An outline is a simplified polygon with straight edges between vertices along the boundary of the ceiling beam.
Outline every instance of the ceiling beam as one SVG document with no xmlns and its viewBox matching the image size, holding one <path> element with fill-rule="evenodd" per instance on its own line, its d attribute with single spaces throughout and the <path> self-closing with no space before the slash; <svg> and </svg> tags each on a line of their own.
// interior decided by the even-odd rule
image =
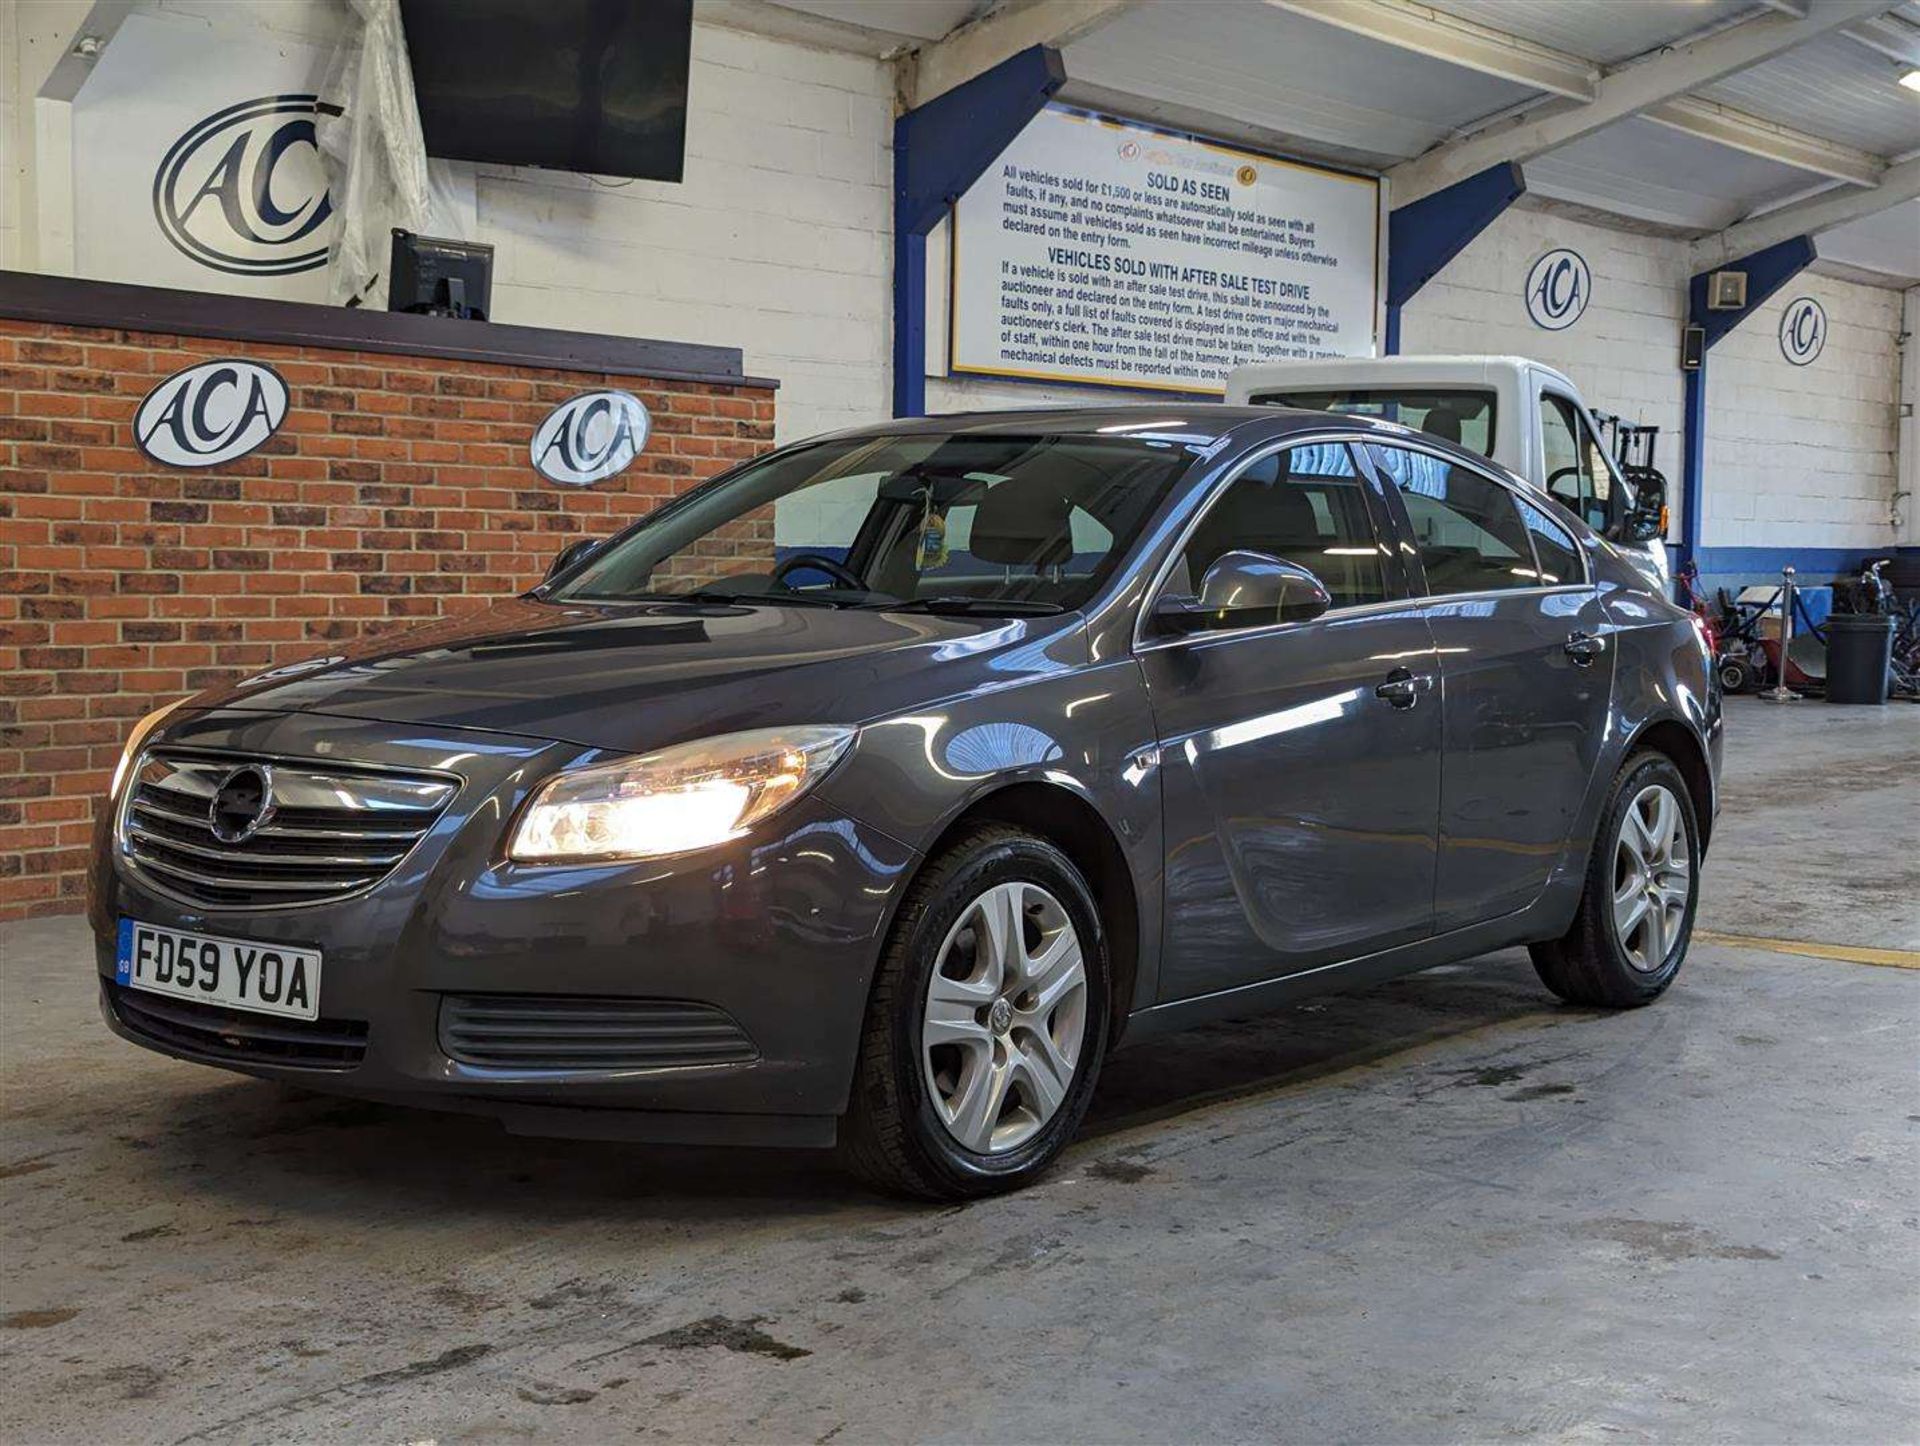
<svg viewBox="0 0 1920 1446">
<path fill-rule="evenodd" d="M 1643 116 L 1665 127 L 1761 158 L 1865 188 L 1877 185 L 1886 169 L 1885 160 L 1870 153 L 1797 130 L 1719 104 L 1690 97 L 1683 97 L 1649 108 Z"/>
<path fill-rule="evenodd" d="M 916 108 L 982 74 L 1019 53 L 1040 45 L 1059 49 L 1108 24 L 1137 4 L 1139 0 L 1013 0 L 1005 5 L 957 29 L 939 41 L 925 45 L 905 58 L 901 89 L 906 108 Z"/>
<path fill-rule="evenodd" d="M 1883 11 L 1889 0 L 1809 0 L 1808 14 L 1770 13 L 1611 71 L 1596 84 L 1594 100 L 1583 105 L 1556 97 L 1463 139 L 1446 143 L 1389 171 L 1394 204 L 1404 204 L 1501 161 L 1525 161 L 1774 57 L 1810 40 Z"/>
<path fill-rule="evenodd" d="M 1911 67 L 1920 68 L 1920 28 L 1905 21 L 1896 15 L 1888 14 L 1868 19 L 1849 27 L 1843 32 L 1848 39 L 1891 59 Z"/>
<path fill-rule="evenodd" d="M 1409 0 L 1264 0 L 1269 6 L 1470 70 L 1584 103 L 1593 100 L 1600 73 L 1592 62 L 1529 42 L 1494 28 L 1443 14 Z"/>
<path fill-rule="evenodd" d="M 1690 249 L 1691 270 L 1696 273 L 1715 269 L 1738 257 L 1761 250 L 1798 235 L 1816 235 L 1920 197 L 1920 155 L 1888 166 L 1879 184 L 1869 189 L 1833 189 L 1741 222 L 1694 243 Z"/>
</svg>

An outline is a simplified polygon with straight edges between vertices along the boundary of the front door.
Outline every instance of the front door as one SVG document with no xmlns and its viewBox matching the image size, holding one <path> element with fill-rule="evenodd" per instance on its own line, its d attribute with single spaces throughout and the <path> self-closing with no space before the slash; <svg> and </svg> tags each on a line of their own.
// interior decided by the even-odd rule
<svg viewBox="0 0 1920 1446">
<path fill-rule="evenodd" d="M 1443 931 L 1522 909 L 1538 897 L 1570 844 L 1604 739 L 1613 673 L 1612 627 L 1590 582 L 1587 561 L 1571 528 L 1503 483 L 1433 452 L 1370 444 L 1367 452 L 1400 501 L 1425 579 L 1427 615 L 1441 676 L 1444 723 L 1436 925 Z"/>
<path fill-rule="evenodd" d="M 1342 442 L 1281 450 L 1253 460 L 1225 485 L 1189 536 L 1162 587 L 1163 595 L 1193 595 L 1212 561 L 1228 550 L 1253 550 L 1304 566 L 1326 585 L 1333 607 L 1317 619 L 1174 636 L 1150 632 L 1139 651 L 1159 734 L 1167 862 L 1161 1000 L 1186 999 L 1362 955 L 1431 933 L 1441 734 L 1431 637 L 1420 606 L 1395 597 L 1382 538 L 1385 501 Z"/>
</svg>

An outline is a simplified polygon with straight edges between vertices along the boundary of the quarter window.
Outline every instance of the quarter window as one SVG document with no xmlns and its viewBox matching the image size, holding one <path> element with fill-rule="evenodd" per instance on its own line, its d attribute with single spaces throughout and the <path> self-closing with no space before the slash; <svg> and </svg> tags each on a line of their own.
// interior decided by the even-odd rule
<svg viewBox="0 0 1920 1446">
<path fill-rule="evenodd" d="M 1514 497 L 1507 489 L 1481 475 L 1435 455 L 1373 444 L 1369 446 L 1380 472 L 1400 489 L 1426 573 L 1428 593 L 1438 595 L 1540 586 L 1534 555 Z"/>
<path fill-rule="evenodd" d="M 1169 584 L 1174 592 L 1192 594 L 1212 562 L 1225 552 L 1238 549 L 1266 553 L 1306 568 L 1324 583 L 1336 608 L 1385 601 L 1386 593 L 1379 543 L 1367 510 L 1360 477 L 1346 444 L 1331 443 L 1291 448 L 1249 464 L 1211 506 L 1188 541 Z"/>
<path fill-rule="evenodd" d="M 1533 545 L 1539 571 L 1539 583 L 1544 586 L 1574 584 L 1584 582 L 1584 569 L 1573 539 L 1561 525 L 1550 518 L 1545 512 L 1521 498 L 1518 505 Z"/>
</svg>

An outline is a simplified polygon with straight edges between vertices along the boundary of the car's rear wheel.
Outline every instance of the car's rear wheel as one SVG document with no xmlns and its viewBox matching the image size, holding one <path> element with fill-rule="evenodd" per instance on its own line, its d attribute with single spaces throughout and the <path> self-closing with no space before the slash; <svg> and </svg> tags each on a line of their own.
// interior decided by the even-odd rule
<svg viewBox="0 0 1920 1446">
<path fill-rule="evenodd" d="M 1616 1008 L 1643 1005 L 1660 996 L 1677 973 L 1688 949 L 1698 900 L 1699 853 L 1697 820 L 1684 778 L 1666 755 L 1644 749 L 1631 757 L 1616 778 L 1603 813 L 1578 910 L 1569 931 L 1559 939 L 1531 946 L 1532 959 L 1542 980 L 1559 997 L 1572 1002 Z"/>
<path fill-rule="evenodd" d="M 970 1198 L 1020 1186 L 1042 1171 L 1069 1142 L 1086 1111 L 1107 1040 L 1108 962 L 1097 911 L 1084 878 L 1066 855 L 1042 839 L 994 824 L 967 833 L 928 865 L 904 901 L 872 988 L 850 1107 L 842 1129 L 842 1155 L 857 1172 L 884 1188 L 939 1199 Z"/>
</svg>

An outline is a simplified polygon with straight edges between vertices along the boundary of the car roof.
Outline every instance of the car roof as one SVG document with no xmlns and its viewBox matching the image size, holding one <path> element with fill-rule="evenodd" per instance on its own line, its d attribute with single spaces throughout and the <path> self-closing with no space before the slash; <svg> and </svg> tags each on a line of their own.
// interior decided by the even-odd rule
<svg viewBox="0 0 1920 1446">
<path fill-rule="evenodd" d="M 938 414 L 919 418 L 900 418 L 832 433 L 836 438 L 938 433 L 975 436 L 1024 435 L 1040 430 L 1052 435 L 1133 435 L 1210 445 L 1242 429 L 1259 427 L 1272 436 L 1306 429 L 1407 436 L 1405 428 L 1371 419 L 1315 410 L 1259 405 L 1231 405 L 1217 402 L 1117 403 L 1098 407 L 1038 407 Z"/>
</svg>

